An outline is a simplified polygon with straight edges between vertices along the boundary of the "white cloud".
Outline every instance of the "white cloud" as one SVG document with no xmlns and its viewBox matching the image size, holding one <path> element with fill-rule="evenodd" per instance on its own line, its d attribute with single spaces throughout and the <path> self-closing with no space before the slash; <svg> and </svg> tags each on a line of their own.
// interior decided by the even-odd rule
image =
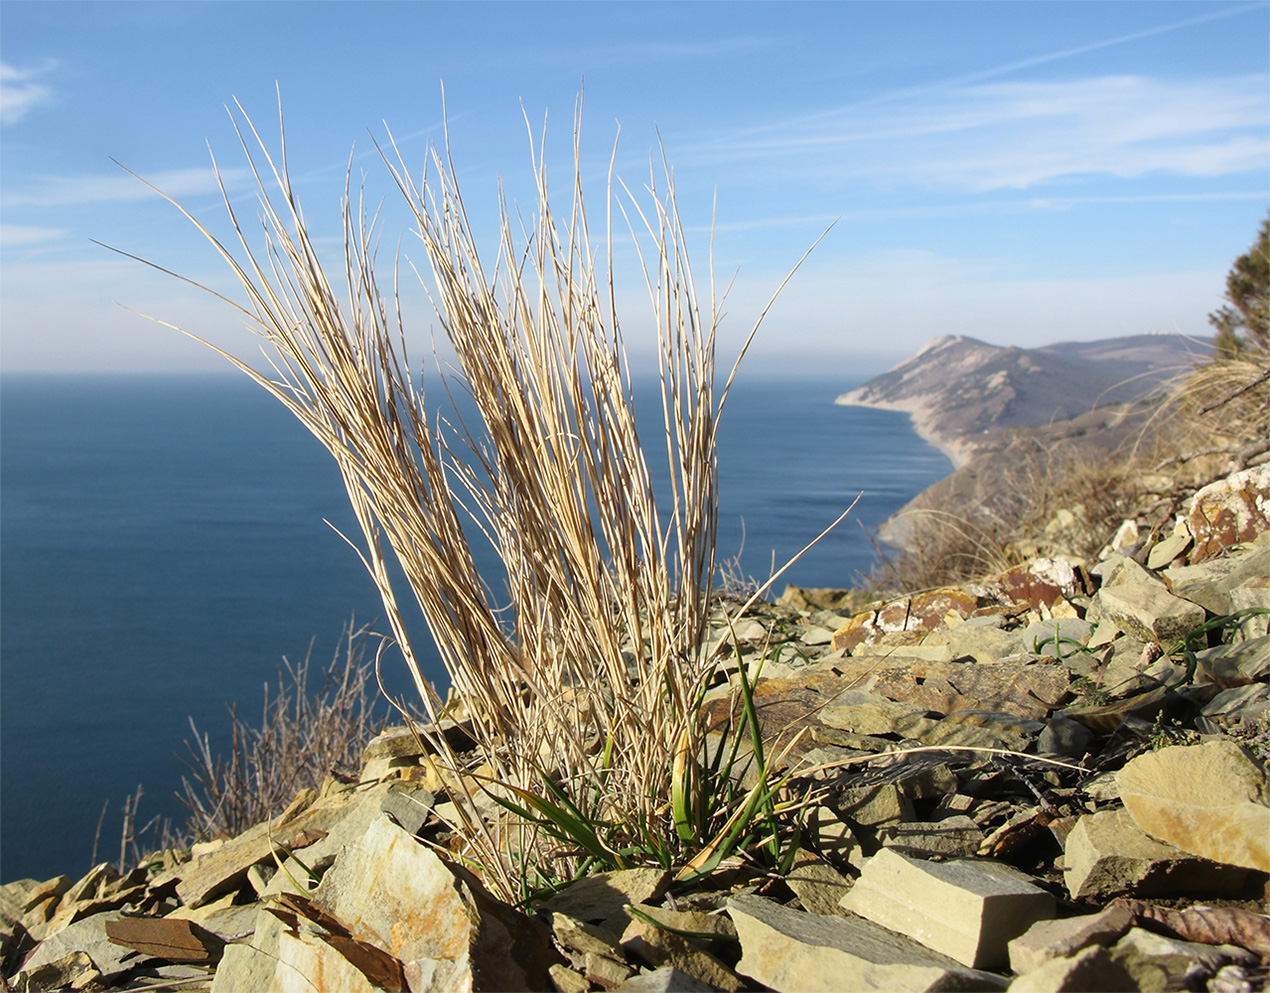
<svg viewBox="0 0 1270 993">
<path fill-rule="evenodd" d="M 52 102 L 54 96 L 52 88 L 36 80 L 54 67 L 51 62 L 38 69 L 20 69 L 0 61 L 0 124 L 8 125 L 21 122 L 34 107 Z"/>
<path fill-rule="evenodd" d="M 175 198 L 220 193 L 214 172 L 210 167 L 177 169 L 141 175 L 145 183 L 121 169 L 115 174 L 101 174 L 82 176 L 47 176 L 28 184 L 25 189 L 14 189 L 15 181 L 10 180 L 0 202 L 4 207 L 27 206 L 66 206 L 154 199 L 156 194 L 146 183 Z M 232 191 L 252 177 L 247 169 L 221 169 L 221 178 Z"/>
<path fill-rule="evenodd" d="M 978 83 L 916 92 L 899 98 L 847 105 L 804 119 L 770 126 L 762 132 L 727 136 L 683 151 L 697 158 L 762 160 L 778 168 L 842 180 L 866 177 L 975 192 L 1028 188 L 1075 176 L 1096 175 L 1132 178 L 1159 171 L 1184 176 L 1217 176 L 1264 170 L 1270 160 L 1268 83 L 1264 74 L 1194 81 L 1115 76 L 1048 81 Z"/>
<path fill-rule="evenodd" d="M 0 224 L 0 245 L 8 247 L 34 244 L 57 240 L 65 236 L 66 232 L 64 229 L 29 226 Z"/>
</svg>

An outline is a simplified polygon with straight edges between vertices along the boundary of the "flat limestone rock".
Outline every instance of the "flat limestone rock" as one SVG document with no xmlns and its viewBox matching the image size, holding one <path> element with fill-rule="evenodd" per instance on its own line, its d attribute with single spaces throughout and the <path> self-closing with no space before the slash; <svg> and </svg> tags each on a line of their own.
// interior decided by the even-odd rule
<svg viewBox="0 0 1270 993">
<path fill-rule="evenodd" d="M 1098 900 L 1128 893 L 1141 896 L 1174 894 L 1227 892 L 1241 888 L 1247 875 L 1239 868 L 1216 865 L 1208 860 L 1195 858 L 1145 833 L 1126 809 L 1119 808 L 1081 817 L 1066 839 L 1064 880 L 1073 900 Z"/>
<path fill-rule="evenodd" d="M 558 958 L 550 948 L 550 929 L 493 900 L 473 879 L 460 878 L 432 851 L 382 815 L 372 823 L 360 842 L 346 850 L 326 873 L 313 896 L 313 902 L 345 926 L 355 938 L 376 945 L 404 963 L 427 960 L 445 963 L 465 963 L 471 974 L 463 980 L 472 990 L 509 989 L 532 990 L 549 988 L 548 968 Z"/>
<path fill-rule="evenodd" d="M 1270 636 L 1262 636 L 1231 644 L 1219 645 L 1197 653 L 1200 669 L 1212 682 L 1224 689 L 1265 681 L 1270 675 Z"/>
<path fill-rule="evenodd" d="M 774 990 L 807 993 L 837 993 L 841 991 L 919 991 L 996 990 L 1006 987 L 1002 977 L 967 968 L 885 928 L 859 918 L 818 916 L 783 907 L 761 898 L 747 895 L 731 897 L 727 908 L 737 928 L 743 952 L 737 971 Z"/>
<path fill-rule="evenodd" d="M 41 943 L 23 963 L 23 971 L 30 973 L 43 966 L 54 962 L 73 952 L 86 952 L 106 980 L 125 972 L 146 961 L 149 957 L 140 955 L 133 949 L 113 943 L 107 935 L 107 923 L 122 919 L 122 914 L 117 911 L 106 911 L 76 921 Z"/>
<path fill-rule="evenodd" d="M 338 990 L 342 993 L 376 993 L 383 988 L 373 984 L 362 971 L 355 966 L 335 948 L 304 930 L 294 934 L 284 930 L 278 938 L 278 965 L 275 972 L 275 980 L 281 993 L 310 993 L 314 990 Z"/>
<path fill-rule="evenodd" d="M 621 934 L 630 922 L 630 916 L 623 908 L 628 904 L 653 903 L 663 895 L 670 882 L 670 874 L 662 870 L 649 868 L 638 868 L 597 874 L 583 877 L 542 903 L 543 909 L 568 915 L 578 920 L 600 925 L 617 934 Z"/>
<path fill-rule="evenodd" d="M 692 977 L 671 966 L 665 966 L 650 972 L 636 975 L 629 978 L 616 988 L 615 993 L 673 993 L 714 993 L 715 988 Z"/>
<path fill-rule="evenodd" d="M 839 901 L 850 889 L 852 882 L 826 861 L 814 853 L 801 849 L 795 856 L 791 870 L 784 880 L 793 891 L 804 909 L 811 913 L 824 914 L 835 914 L 839 912 Z"/>
<path fill-rule="evenodd" d="M 922 861 L 885 847 L 866 863 L 860 878 L 841 902 L 843 908 L 915 940 L 972 968 L 992 968 L 1006 964 L 1008 942 L 1025 932 L 1035 921 L 1053 917 L 1056 907 L 1052 896 L 1014 869 L 984 860 L 968 859 L 939 863 Z"/>
<path fill-rule="evenodd" d="M 922 707 L 892 700 L 878 694 L 858 691 L 848 691 L 836 697 L 832 705 L 820 709 L 819 721 L 830 727 L 861 735 L 900 734 L 909 737 L 916 737 L 914 730 L 918 728 L 923 730 L 933 724 Z"/>
<path fill-rule="evenodd" d="M 642 962 L 654 968 L 671 967 L 712 989 L 735 993 L 745 987 L 744 981 L 721 960 L 695 943 L 645 920 L 635 918 L 622 935 L 622 945 L 631 963 Z"/>
<path fill-rule="evenodd" d="M 1270 782 L 1265 771 L 1234 742 L 1219 739 L 1196 746 L 1174 746 L 1143 754 L 1130 761 L 1117 775 L 1123 801 L 1139 827 L 1147 833 L 1192 854 L 1223 863 L 1270 873 Z"/>
<path fill-rule="evenodd" d="M 1083 949 L 1069 958 L 1051 959 L 1036 969 L 1015 979 L 1008 988 L 1009 993 L 1083 993 L 1087 991 L 1138 989 L 1130 972 L 1104 948 L 1094 945 Z"/>
<path fill-rule="evenodd" d="M 1249 549 L 1239 554 L 1205 561 L 1200 564 L 1169 568 L 1163 573 L 1174 593 L 1202 606 L 1213 614 L 1220 615 L 1229 614 L 1236 608 L 1234 592 L 1270 574 L 1270 530 L 1258 536 Z"/>
<path fill-rule="evenodd" d="M 1130 582 L 1099 590 L 1097 597 L 1105 616 L 1109 618 L 1123 631 L 1146 642 L 1173 643 L 1204 623 L 1205 611 L 1201 606 L 1170 594 L 1160 583 Z"/>
<path fill-rule="evenodd" d="M 972 856 L 977 853 L 986 836 L 976 822 L 967 815 L 951 815 L 935 822 L 914 822 L 882 828 L 878 833 L 878 839 L 885 847 L 920 858 L 952 858 Z"/>
<path fill-rule="evenodd" d="M 291 818 L 284 814 L 270 822 L 258 825 L 220 845 L 205 855 L 162 874 L 150 883 L 153 888 L 175 879 L 177 894 L 185 906 L 196 907 L 243 885 L 249 869 L 258 863 L 271 859 L 274 854 L 285 856 L 281 845 L 287 845 L 292 837 L 302 831 L 314 834 L 331 830 L 351 807 L 349 797 L 324 798 Z"/>
<path fill-rule="evenodd" d="M 282 984 L 276 978 L 279 968 L 278 952 L 283 923 L 277 918 L 262 908 L 257 911 L 255 928 L 249 942 L 228 944 L 213 977 L 210 993 L 240 993 L 244 991 L 272 991 L 280 988 Z"/>
<path fill-rule="evenodd" d="M 1106 946 L 1118 939 L 1132 924 L 1133 916 L 1125 906 L 1113 906 L 1097 914 L 1042 921 L 1033 924 L 1024 934 L 1010 942 L 1008 947 L 1011 970 L 1021 975 L 1035 971 L 1053 959 L 1069 957 L 1091 945 Z"/>
</svg>

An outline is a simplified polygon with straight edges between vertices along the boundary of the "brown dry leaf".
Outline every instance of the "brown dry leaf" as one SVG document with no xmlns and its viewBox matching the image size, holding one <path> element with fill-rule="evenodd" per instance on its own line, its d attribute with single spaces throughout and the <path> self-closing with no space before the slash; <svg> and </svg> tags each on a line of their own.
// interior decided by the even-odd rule
<svg viewBox="0 0 1270 993">
<path fill-rule="evenodd" d="M 1264 963 L 1270 964 L 1270 918 L 1244 909 L 1195 906 L 1179 910 L 1131 899 L 1122 898 L 1114 902 L 1126 907 L 1134 916 L 1134 923 L 1148 926 L 1155 930 L 1162 930 L 1184 940 L 1207 944 L 1233 944 L 1259 955 Z"/>
<path fill-rule="evenodd" d="M 225 942 L 219 936 L 189 920 L 165 918 L 125 918 L 106 922 L 106 933 L 111 942 L 169 962 L 196 964 L 216 962 L 220 959 Z"/>
<path fill-rule="evenodd" d="M 287 847 L 294 851 L 304 848 L 315 843 L 328 835 L 328 832 L 320 829 L 304 829 L 294 833 L 287 843 Z"/>
<path fill-rule="evenodd" d="M 355 938 L 342 923 L 310 901 L 296 894 L 283 894 L 276 905 L 267 905 L 263 908 L 284 923 L 291 930 L 298 933 L 300 918 L 305 919 L 319 929 L 314 936 L 340 953 L 347 961 L 361 972 L 373 986 L 386 991 L 402 991 L 408 988 L 401 962 L 387 952 L 368 942 Z"/>
</svg>

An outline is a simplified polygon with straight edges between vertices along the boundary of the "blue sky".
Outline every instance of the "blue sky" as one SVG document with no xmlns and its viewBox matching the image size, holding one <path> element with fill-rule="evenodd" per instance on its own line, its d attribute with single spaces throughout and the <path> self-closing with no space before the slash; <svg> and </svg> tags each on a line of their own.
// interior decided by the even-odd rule
<svg viewBox="0 0 1270 993">
<path fill-rule="evenodd" d="M 724 349 L 734 345 L 783 275 L 832 221 L 840 219 L 773 308 L 750 361 L 756 369 L 866 375 L 892 364 L 936 334 L 967 334 L 1000 344 L 1025 346 L 1153 331 L 1205 334 L 1231 261 L 1248 247 L 1270 203 L 1270 5 L 1259 3 L 339 3 L 70 3 L 6 0 L 0 7 L 0 367 L 6 370 L 187 370 L 220 368 L 211 352 L 118 306 L 176 322 L 240 352 L 255 348 L 235 316 L 211 298 L 92 243 L 103 242 L 231 292 L 224 268 L 177 212 L 112 163 L 112 157 L 165 190 L 223 233 L 208 149 L 215 153 L 237 207 L 250 212 L 251 190 L 226 106 L 238 99 L 272 142 L 281 89 L 291 169 L 309 221 L 337 253 L 340 199 L 351 148 L 355 179 L 383 201 L 385 269 L 408 225 L 369 138 L 391 131 L 416 173 L 441 132 L 443 83 L 452 154 L 477 232 L 495 233 L 498 180 L 517 201 L 528 203 L 530 163 L 525 114 L 538 133 L 546 114 L 548 160 L 558 188 L 566 190 L 575 99 L 585 79 L 583 163 L 594 224 L 601 226 L 605 171 L 619 123 L 617 173 L 638 189 L 660 137 L 674 174 L 704 296 L 714 212 L 714 264 L 721 283 L 736 275 L 723 328 Z M 647 346 L 639 284 L 621 292 L 627 341 L 637 362 Z M 423 337 L 436 324 L 417 292 L 406 290 L 407 318 Z M 402 257 L 423 262 L 412 240 L 402 238 Z"/>
</svg>

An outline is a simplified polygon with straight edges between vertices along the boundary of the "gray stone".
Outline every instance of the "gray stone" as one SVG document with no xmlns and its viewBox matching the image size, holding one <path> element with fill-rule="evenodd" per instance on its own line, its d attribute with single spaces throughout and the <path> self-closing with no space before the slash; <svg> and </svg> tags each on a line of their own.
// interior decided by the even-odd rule
<svg viewBox="0 0 1270 993">
<path fill-rule="evenodd" d="M 622 957 L 619 937 L 607 929 L 580 921 L 559 912 L 551 912 L 551 928 L 556 941 L 568 954 L 583 955 L 589 952 L 617 957 Z"/>
<path fill-rule="evenodd" d="M 1213 977 L 1208 981 L 1207 986 L 1208 993 L 1255 993 L 1252 978 L 1243 967 L 1236 965 L 1227 965 L 1221 967 Z"/>
<path fill-rule="evenodd" d="M 589 981 L 608 989 L 614 988 L 622 983 L 634 973 L 634 969 L 624 960 L 593 952 L 588 952 L 583 955 L 582 973 Z"/>
<path fill-rule="evenodd" d="M 282 922 L 262 908 L 257 910 L 256 922 L 253 934 L 248 942 L 227 945 L 212 981 L 210 993 L 241 993 L 245 991 L 271 991 L 281 988 L 275 977 L 278 971 L 278 949 L 283 926 Z"/>
<path fill-rule="evenodd" d="M 959 781 L 956 775 L 946 763 L 913 762 L 910 767 L 911 771 L 896 781 L 904 795 L 913 800 L 918 800 L 942 797 L 950 793 L 955 793 L 959 785 Z"/>
<path fill-rule="evenodd" d="M 1263 636 L 1231 644 L 1223 644 L 1198 652 L 1199 672 L 1224 689 L 1263 681 L 1270 677 L 1270 636 Z"/>
<path fill-rule="evenodd" d="M 826 802 L 840 817 L 862 826 L 871 826 L 901 821 L 912 817 L 912 803 L 893 782 L 880 784 L 836 787 L 830 793 Z"/>
<path fill-rule="evenodd" d="M 1193 539 L 1189 533 L 1171 535 L 1161 540 L 1152 547 L 1148 555 L 1147 564 L 1149 569 L 1158 570 L 1166 567 L 1186 553 L 1193 543 Z"/>
<path fill-rule="evenodd" d="M 554 988 L 560 993 L 588 993 L 591 987 L 591 983 L 582 973 L 561 964 L 553 964 L 550 969 L 550 975 Z"/>
<path fill-rule="evenodd" d="M 962 814 L 950 816 L 934 822 L 913 822 L 883 828 L 878 831 L 878 839 L 884 846 L 905 854 L 921 858 L 958 858 L 976 855 L 984 839 L 984 833 L 976 822 L 968 816 Z"/>
<path fill-rule="evenodd" d="M 310 876 L 347 849 L 358 845 L 373 822 L 384 818 L 381 808 L 382 799 L 387 796 L 392 784 L 385 783 L 363 788 L 357 795 L 360 802 L 344 804 L 338 811 L 339 817 L 329 824 L 326 835 L 294 855 L 282 857 L 282 870 L 272 876 L 262 895 L 266 897 L 286 893 L 311 894 L 320 881 Z"/>
<path fill-rule="evenodd" d="M 1247 551 L 1226 558 L 1212 559 L 1196 565 L 1170 568 L 1161 573 L 1175 594 L 1200 605 L 1215 615 L 1231 614 L 1235 608 L 1232 598 L 1232 591 L 1259 581 L 1270 574 L 1270 530 L 1258 536 Z"/>
<path fill-rule="evenodd" d="M 81 950 L 69 953 L 54 961 L 42 964 L 20 973 L 16 984 L 18 989 L 35 991 L 101 989 L 104 983 L 102 975 L 89 955 Z"/>
<path fill-rule="evenodd" d="M 1085 645 L 1093 633 L 1094 625 L 1087 620 L 1080 618 L 1054 618 L 1049 620 L 1037 621 L 1030 624 L 1020 632 L 1022 642 L 1028 651 L 1042 655 L 1049 655 L 1061 659 L 1079 650 L 1076 645 Z"/>
<path fill-rule="evenodd" d="M 1103 611 L 1122 630 L 1142 640 L 1170 645 L 1188 634 L 1205 621 L 1205 611 L 1201 606 L 1170 594 L 1161 584 L 1152 582 L 1132 582 L 1101 589 L 1097 595 Z"/>
<path fill-rule="evenodd" d="M 1112 958 L 1132 976 L 1134 988 L 1146 993 L 1158 993 L 1175 988 L 1176 980 L 1198 967 L 1211 975 L 1228 963 L 1252 964 L 1258 960 L 1256 956 L 1235 946 L 1199 944 L 1165 936 L 1139 928 L 1132 928 L 1111 950 Z"/>
<path fill-rule="evenodd" d="M 801 632 L 800 640 L 805 646 L 816 647 L 831 644 L 834 637 L 834 631 L 841 623 L 843 619 L 839 619 L 838 624 L 832 629 L 819 626 L 813 626 Z"/>
<path fill-rule="evenodd" d="M 1143 832 L 1126 809 L 1117 809 L 1082 816 L 1069 834 L 1065 845 L 1064 880 L 1073 900 L 1103 899 L 1128 893 L 1144 896 L 1197 892 L 1229 892 L 1242 887 L 1247 874 L 1238 868 L 1217 866 L 1206 860 L 1191 857 Z"/>
<path fill-rule="evenodd" d="M 811 852 L 800 850 L 795 857 L 789 873 L 783 879 L 795 894 L 804 910 L 818 914 L 835 914 L 839 912 L 839 901 L 850 889 L 852 882 L 822 858 Z"/>
<path fill-rule="evenodd" d="M 1187 852 L 1218 862 L 1270 873 L 1270 783 L 1265 770 L 1232 741 L 1220 740 L 1196 746 L 1174 746 L 1143 754 L 1130 761 L 1117 775 L 1124 802 L 1140 829 Z"/>
<path fill-rule="evenodd" d="M 953 627 L 934 631 L 923 640 L 923 645 L 940 645 L 947 646 L 952 657 L 956 659 L 970 658 L 979 663 L 988 664 L 1026 650 L 1031 643 L 1017 631 L 1007 631 L 997 628 L 971 627 L 964 623 Z"/>
<path fill-rule="evenodd" d="M 729 967 L 714 955 L 683 937 L 640 917 L 634 917 L 622 936 L 622 946 L 631 960 L 642 962 L 653 968 L 671 967 L 714 989 L 735 993 L 745 987 L 743 980 Z M 696 931 L 695 921 L 681 919 L 694 915 L 684 914 L 673 924 L 667 921 L 667 925 L 684 931 Z M 645 912 L 646 916 L 660 919 L 669 912 L 649 908 Z"/>
<path fill-rule="evenodd" d="M 252 828 L 214 848 L 205 855 L 163 873 L 151 882 L 153 888 L 175 879 L 178 896 L 186 906 L 196 907 L 246 884 L 247 873 L 252 865 L 286 855 L 281 848 L 298 832 L 330 831 L 347 814 L 356 798 L 348 794 L 326 797 L 310 805 L 311 797 L 302 793 L 282 815 Z"/>
<path fill-rule="evenodd" d="M 42 942 L 23 962 L 23 971 L 29 973 L 75 952 L 86 952 L 104 978 L 108 979 L 128 971 L 137 965 L 149 960 L 149 956 L 141 956 L 132 949 L 110 942 L 106 932 L 106 923 L 123 917 L 120 911 L 106 911 L 75 921 Z"/>
<path fill-rule="evenodd" d="M 1152 572 L 1146 569 L 1130 558 L 1114 552 L 1091 570 L 1092 574 L 1099 577 L 1101 581 L 1101 590 L 1127 584 L 1142 583 L 1152 584 L 1164 588 L 1163 581 Z"/>
<path fill-rule="evenodd" d="M 581 921 L 599 925 L 616 934 L 621 934 L 630 922 L 630 916 L 624 909 L 627 904 L 653 903 L 664 894 L 671 881 L 670 873 L 659 869 L 640 868 L 600 873 L 580 879 L 540 904 L 544 910 L 562 913 Z"/>
<path fill-rule="evenodd" d="M 378 993 L 382 988 L 374 983 L 337 948 L 306 928 L 294 932 L 284 928 L 278 937 L 278 959 L 275 971 L 275 981 L 279 990 L 312 993 L 313 989 L 345 993 Z"/>
<path fill-rule="evenodd" d="M 940 863 L 918 860 L 884 848 L 865 863 L 860 879 L 842 901 L 843 908 L 907 936 L 972 968 L 993 968 L 1006 964 L 1008 942 L 1025 932 L 1035 921 L 1052 917 L 1056 911 L 1053 897 L 1015 869 L 985 860 L 963 859 Z"/>
<path fill-rule="evenodd" d="M 793 910 L 753 896 L 732 896 L 727 906 L 741 939 L 742 956 L 736 970 L 776 992 L 835 993 L 842 991 L 915 991 L 994 990 L 1006 987 L 1003 978 L 965 967 L 883 927 L 858 918 L 815 915 Z"/>
<path fill-rule="evenodd" d="M 1099 993 L 1110 990 L 1137 990 L 1131 973 L 1104 948 L 1094 945 L 1083 949 L 1069 958 L 1052 959 L 1034 970 L 1015 979 L 1007 989 L 1012 993 Z"/>
<path fill-rule="evenodd" d="M 850 862 L 854 856 L 860 852 L 860 843 L 849 825 L 831 809 L 825 806 L 816 806 L 807 809 L 807 822 L 808 836 L 815 847 L 824 855 L 840 863 Z"/>
<path fill-rule="evenodd" d="M 1233 589 L 1230 595 L 1232 612 L 1256 609 L 1264 612 L 1247 615 L 1239 624 L 1239 635 L 1246 640 L 1270 635 L 1270 576 L 1249 578 L 1245 583 Z"/>
<path fill-rule="evenodd" d="M 949 714 L 920 738 L 923 744 L 967 748 L 995 748 L 1022 751 L 1045 729 L 1041 722 L 1002 713 L 965 709 Z"/>
<path fill-rule="evenodd" d="M 436 796 L 426 789 L 411 787 L 405 784 L 393 784 L 380 803 L 380 810 L 387 814 L 404 830 L 409 834 L 416 835 L 429 818 L 436 803 Z"/>
<path fill-rule="evenodd" d="M 714 993 L 715 988 L 692 977 L 671 966 L 665 966 L 649 972 L 630 977 L 616 989 L 614 993 Z"/>
<path fill-rule="evenodd" d="M 1063 758 L 1079 758 L 1087 753 L 1098 738 L 1093 731 L 1076 721 L 1061 715 L 1054 715 L 1047 723 L 1045 728 L 1037 738 L 1037 753 Z"/>
<path fill-rule="evenodd" d="M 898 734 L 908 737 L 918 737 L 920 732 L 932 726 L 935 722 L 926 717 L 925 709 L 916 705 L 893 701 L 878 694 L 849 690 L 835 698 L 834 702 L 819 711 L 818 718 L 822 724 L 860 735 L 877 735 Z"/>
<path fill-rule="evenodd" d="M 457 875 L 431 850 L 381 815 L 367 830 L 361 842 L 345 851 L 323 878 L 313 896 L 314 903 L 333 916 L 357 939 L 375 944 L 403 962 L 430 960 L 472 972 L 464 981 L 475 989 L 545 989 L 549 965 L 559 957 L 551 950 L 549 929 L 491 898 L 474 878 Z"/>
<path fill-rule="evenodd" d="M 1219 717 L 1236 714 L 1264 704 L 1270 697 L 1270 685 L 1263 683 L 1256 683 L 1242 686 L 1231 687 L 1218 693 L 1204 705 L 1200 712 L 1206 717 Z"/>
<path fill-rule="evenodd" d="M 1108 946 L 1120 938 L 1132 926 L 1133 916 L 1125 906 L 1112 906 L 1099 913 L 1074 917 L 1039 921 L 1031 926 L 1025 933 L 1011 941 L 1008 946 L 1010 969 L 1020 975 L 1032 972 L 1053 959 L 1069 957 L 1090 945 Z"/>
</svg>

